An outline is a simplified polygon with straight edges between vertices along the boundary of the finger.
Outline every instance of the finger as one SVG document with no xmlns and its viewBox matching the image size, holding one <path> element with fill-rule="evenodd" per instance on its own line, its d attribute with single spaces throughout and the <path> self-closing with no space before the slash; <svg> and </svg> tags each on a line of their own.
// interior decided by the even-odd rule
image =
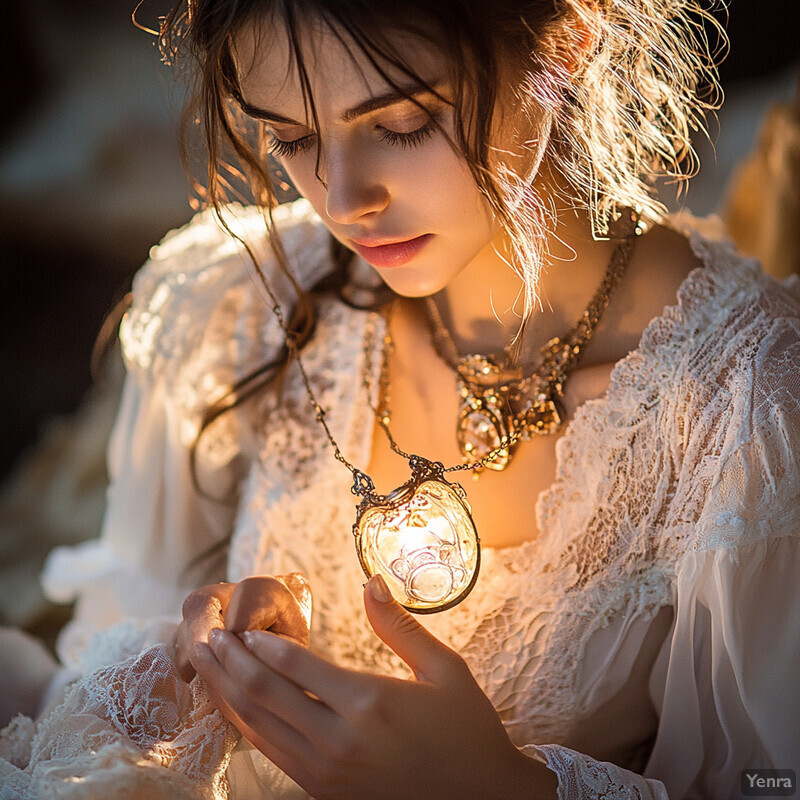
<svg viewBox="0 0 800 800">
<path fill-rule="evenodd" d="M 332 735 L 336 719 L 335 713 L 321 702 L 305 693 L 298 685 L 288 678 L 275 672 L 260 660 L 234 635 L 220 631 L 212 632 L 210 647 L 230 679 L 242 694 L 246 695 L 254 705 L 261 706 L 318 746 L 323 743 Z M 255 636 L 272 636 L 261 632 L 247 632 L 243 635 L 246 641 L 252 641 Z"/>
<path fill-rule="evenodd" d="M 184 615 L 191 640 L 207 643 L 210 631 L 219 627 L 224 623 L 224 616 L 226 608 L 235 590 L 235 584 L 220 584 L 215 590 L 204 597 L 200 597 L 192 603 L 189 614 L 184 609 Z"/>
<path fill-rule="evenodd" d="M 280 769 L 291 776 L 300 783 L 308 771 L 306 763 L 297 754 L 284 751 L 276 742 L 280 737 L 275 736 L 275 742 L 266 737 L 271 734 L 266 728 L 266 724 L 253 720 L 250 725 L 238 715 L 220 693 L 219 686 L 227 680 L 226 673 L 208 645 L 198 645 L 199 676 L 203 679 L 208 696 L 215 707 L 236 727 L 243 737 L 261 752 Z M 275 717 L 272 724 L 283 729 L 289 738 L 291 735 L 287 726 Z M 316 755 L 314 755 L 312 763 L 316 763 Z M 264 712 L 265 719 L 270 712 Z M 261 732 L 257 731 L 257 726 Z"/>
<path fill-rule="evenodd" d="M 308 745 L 301 740 L 294 740 L 291 728 L 275 716 L 270 717 L 269 711 L 264 711 L 264 719 L 260 722 L 254 719 L 249 724 L 237 714 L 222 695 L 219 687 L 227 681 L 227 675 L 208 644 L 198 645 L 198 673 L 205 683 L 206 690 L 211 701 L 230 722 L 238 729 L 242 736 L 262 753 L 281 770 L 310 792 L 310 788 L 313 784 L 316 765 L 321 762 L 317 752 L 307 750 Z M 291 740 L 300 745 L 299 749 L 289 750 Z M 268 730 L 268 726 L 273 726 L 284 735 Z"/>
<path fill-rule="evenodd" d="M 180 677 L 184 682 L 188 683 L 192 680 L 196 673 L 195 669 L 191 661 L 189 650 L 192 644 L 187 639 L 183 624 L 178 626 L 173 641 L 173 657 L 175 665 Z"/>
<path fill-rule="evenodd" d="M 228 672 L 224 664 L 213 651 L 213 639 L 211 645 L 198 645 L 197 672 L 204 679 L 209 696 L 214 704 L 233 725 L 254 745 L 277 764 L 278 757 L 285 761 L 290 760 L 298 765 L 302 763 L 314 763 L 316 754 L 311 744 L 303 735 L 262 705 L 254 702 L 240 687 Z M 237 638 L 229 634 L 231 639 Z"/>
<path fill-rule="evenodd" d="M 337 666 L 293 641 L 270 633 L 251 632 L 243 637 L 250 652 L 271 670 L 317 698 L 339 716 L 347 717 L 355 699 L 366 690 L 372 676 Z"/>
<path fill-rule="evenodd" d="M 445 685 L 470 673 L 460 656 L 426 630 L 410 613 L 394 600 L 382 577 L 376 573 L 365 586 L 365 607 L 370 624 L 377 635 L 411 668 L 418 680 Z"/>
<path fill-rule="evenodd" d="M 307 627 L 310 631 L 311 624 L 312 604 L 312 596 L 309 581 L 302 573 L 295 572 L 280 576 L 277 579 L 283 583 L 290 591 L 294 596 L 297 601 Z"/>
<path fill-rule="evenodd" d="M 223 623 L 223 612 L 236 585 L 221 583 L 194 591 L 185 599 L 182 610 L 184 619 L 178 629 L 176 639 L 176 665 L 182 678 L 187 682 L 191 680 L 195 671 L 192 661 L 194 645 L 198 642 L 207 643 L 210 630 L 220 627 Z"/>
<path fill-rule="evenodd" d="M 296 639 L 304 644 L 308 644 L 308 624 L 295 596 L 285 583 L 276 578 L 267 576 L 254 576 L 240 581 L 225 611 L 225 628 L 236 633 L 248 630 L 270 630 Z"/>
</svg>

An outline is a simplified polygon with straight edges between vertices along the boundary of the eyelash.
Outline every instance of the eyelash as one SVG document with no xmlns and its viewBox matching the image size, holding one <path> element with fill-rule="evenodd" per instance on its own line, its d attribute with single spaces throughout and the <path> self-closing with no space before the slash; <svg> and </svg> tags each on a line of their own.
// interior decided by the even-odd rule
<svg viewBox="0 0 800 800">
<path fill-rule="evenodd" d="M 385 129 L 379 141 L 385 141 L 392 145 L 407 148 L 418 146 L 431 137 L 435 128 L 433 117 L 421 127 L 408 133 L 401 133 Z M 276 137 L 273 133 L 269 132 L 270 141 L 269 152 L 279 158 L 291 158 L 310 147 L 315 134 L 311 134 L 292 141 L 285 141 Z"/>
</svg>

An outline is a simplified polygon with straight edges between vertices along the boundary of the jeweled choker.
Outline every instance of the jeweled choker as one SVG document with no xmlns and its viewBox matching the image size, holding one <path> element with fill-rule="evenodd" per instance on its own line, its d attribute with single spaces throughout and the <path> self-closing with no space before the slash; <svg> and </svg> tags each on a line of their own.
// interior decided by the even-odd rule
<svg viewBox="0 0 800 800">
<path fill-rule="evenodd" d="M 561 337 L 552 338 L 540 349 L 540 362 L 526 371 L 512 363 L 508 350 L 502 360 L 479 354 L 461 355 L 433 297 L 426 298 L 425 305 L 434 348 L 439 356 L 456 373 L 460 403 L 456 427 L 457 440 L 465 462 L 477 470 L 482 469 L 481 462 L 488 453 L 497 453 L 485 466 L 501 472 L 510 464 L 517 442 L 560 432 L 565 420 L 563 397 L 567 379 L 576 368 L 594 334 L 611 297 L 625 273 L 639 228 L 635 222 L 634 231 L 618 243 L 613 252 L 602 280 L 586 309 L 572 328 Z"/>
</svg>

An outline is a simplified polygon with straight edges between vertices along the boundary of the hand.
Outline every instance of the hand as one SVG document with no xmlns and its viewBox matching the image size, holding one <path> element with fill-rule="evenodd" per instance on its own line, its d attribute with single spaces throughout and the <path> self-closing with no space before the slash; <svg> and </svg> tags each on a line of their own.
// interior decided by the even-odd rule
<svg viewBox="0 0 800 800">
<path fill-rule="evenodd" d="M 556 798 L 556 776 L 542 764 L 521 754 L 509 739 L 496 712 L 460 657 L 434 637 L 389 596 L 383 580 L 372 578 L 364 595 L 367 614 L 374 631 L 413 669 L 416 680 L 404 680 L 343 669 L 285 639 L 264 632 L 247 632 L 240 639 L 221 630 L 212 632 L 210 647 L 198 647 L 197 670 L 205 680 L 213 701 L 249 741 L 318 800 L 329 798 L 477 798 Z"/>
<path fill-rule="evenodd" d="M 188 682 L 195 676 L 194 659 L 198 643 L 208 644 L 208 635 L 211 630 L 222 627 L 236 634 L 249 630 L 268 630 L 295 640 L 304 646 L 308 646 L 311 608 L 311 594 L 307 580 L 299 572 L 276 577 L 258 576 L 247 578 L 238 583 L 222 583 L 206 586 L 191 593 L 183 603 L 183 619 L 176 632 L 175 647 L 175 663 L 182 679 Z"/>
</svg>

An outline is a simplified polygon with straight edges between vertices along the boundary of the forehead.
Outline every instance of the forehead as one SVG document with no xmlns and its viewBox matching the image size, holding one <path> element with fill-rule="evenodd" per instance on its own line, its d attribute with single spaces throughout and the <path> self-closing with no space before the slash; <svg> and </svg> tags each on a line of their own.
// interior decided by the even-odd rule
<svg viewBox="0 0 800 800">
<path fill-rule="evenodd" d="M 242 96 L 251 104 L 276 110 L 303 109 L 303 92 L 298 66 L 302 61 L 318 113 L 334 113 L 343 108 L 388 90 L 390 86 L 363 51 L 346 32 L 319 19 L 311 19 L 297 25 L 294 32 L 295 44 L 284 20 L 274 15 L 251 21 L 240 29 L 233 39 L 233 55 Z M 378 49 L 396 57 L 408 71 L 389 63 L 380 55 L 370 53 L 388 78 L 400 85 L 407 85 L 413 81 L 412 75 L 432 84 L 448 77 L 449 65 L 445 55 L 427 39 L 418 34 L 399 30 L 382 34 Z"/>
</svg>

